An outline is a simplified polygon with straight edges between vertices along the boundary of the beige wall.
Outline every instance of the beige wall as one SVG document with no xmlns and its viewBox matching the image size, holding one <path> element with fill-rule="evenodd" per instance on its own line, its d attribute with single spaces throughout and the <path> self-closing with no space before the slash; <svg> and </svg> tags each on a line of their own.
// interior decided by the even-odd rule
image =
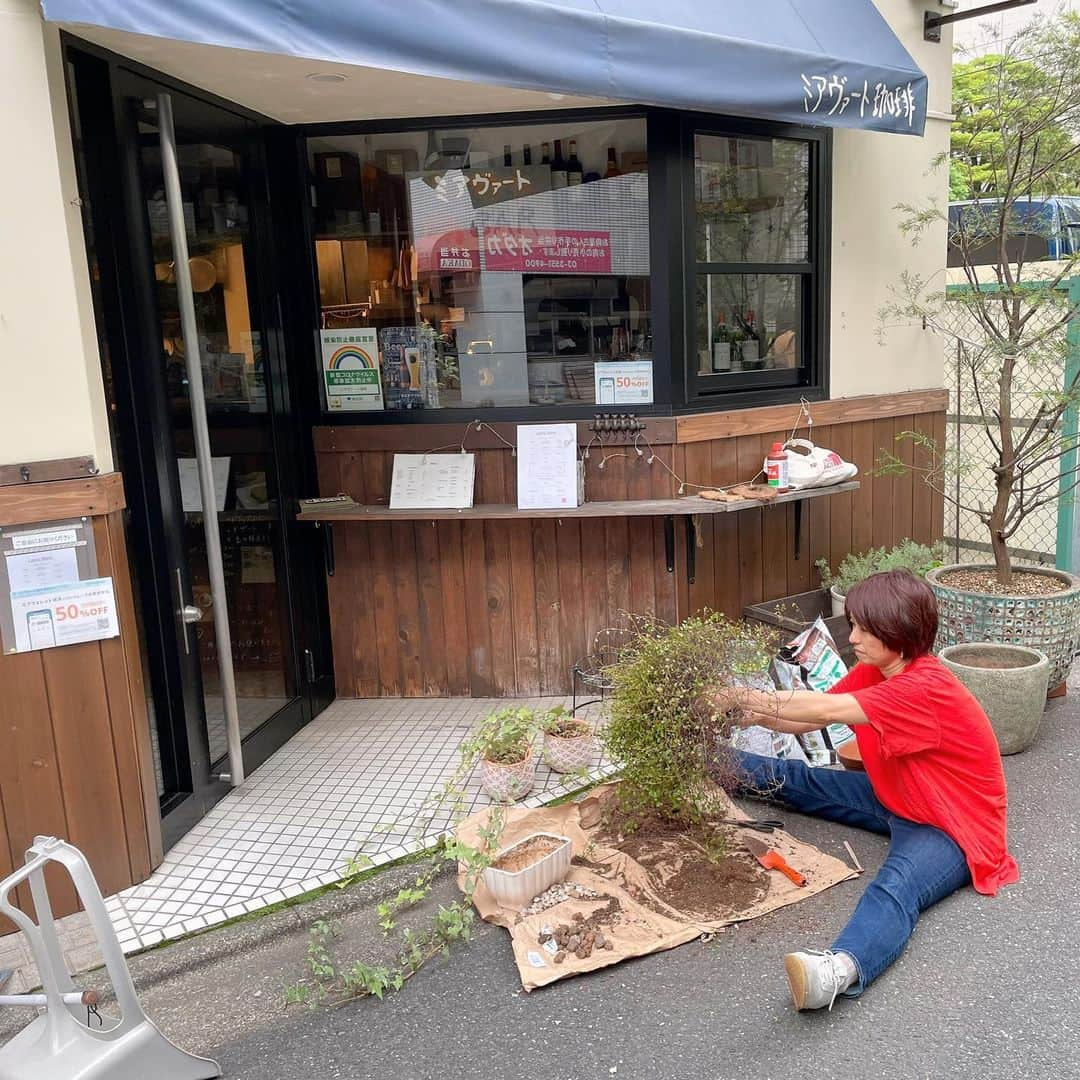
<svg viewBox="0 0 1080 1080">
<path fill-rule="evenodd" d="M 107 420 L 74 169 L 57 30 L 43 26 L 35 0 L 0 0 L 0 69 L 5 71 L 5 88 L 0 97 L 0 127 L 14 152 L 11 166 L 0 173 L 0 464 L 93 453 L 102 469 L 111 468 Z M 923 0 L 875 0 L 879 8 L 930 79 L 929 117 L 923 139 L 843 130 L 834 135 L 831 321 L 831 397 L 843 397 L 942 385 L 942 345 L 928 332 L 916 327 L 889 329 L 884 347 L 877 342 L 878 312 L 903 269 L 928 276 L 942 272 L 945 245 L 944 226 L 915 248 L 899 234 L 895 203 L 948 197 L 945 171 L 928 172 L 932 158 L 948 148 L 951 62 L 950 34 L 938 45 L 922 43 Z"/>
<path fill-rule="evenodd" d="M 112 468 L 101 374 L 73 161 L 58 35 L 56 28 L 44 28 L 35 0 L 0 0 L 0 71 L 5 72 L 0 99 L 0 127 L 9 153 L 0 174 L 0 464 L 93 454 L 102 471 Z"/>
<path fill-rule="evenodd" d="M 922 41 L 923 12 L 934 8 L 923 0 L 874 0 L 929 81 L 928 117 L 924 138 L 838 129 L 833 143 L 831 337 L 831 398 L 942 386 L 943 380 L 943 347 L 940 339 L 918 327 L 890 327 L 879 344 L 879 311 L 904 270 L 927 278 L 944 273 L 947 232 L 942 221 L 915 247 L 899 231 L 898 203 L 926 204 L 932 197 L 947 207 L 947 168 L 930 171 L 933 159 L 949 148 L 951 89 L 951 35 L 946 26 L 940 45 Z"/>
</svg>

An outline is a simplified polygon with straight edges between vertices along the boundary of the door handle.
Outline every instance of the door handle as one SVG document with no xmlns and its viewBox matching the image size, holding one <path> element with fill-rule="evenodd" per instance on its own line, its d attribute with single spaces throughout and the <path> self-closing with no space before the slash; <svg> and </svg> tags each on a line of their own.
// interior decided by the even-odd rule
<svg viewBox="0 0 1080 1080">
<path fill-rule="evenodd" d="M 191 651 L 190 637 L 188 628 L 190 624 L 199 622 L 203 615 L 203 610 L 195 605 L 185 603 L 183 589 L 182 570 L 178 567 L 174 568 L 176 599 L 177 606 L 176 613 L 181 625 L 184 650 L 186 655 L 190 655 Z"/>
</svg>

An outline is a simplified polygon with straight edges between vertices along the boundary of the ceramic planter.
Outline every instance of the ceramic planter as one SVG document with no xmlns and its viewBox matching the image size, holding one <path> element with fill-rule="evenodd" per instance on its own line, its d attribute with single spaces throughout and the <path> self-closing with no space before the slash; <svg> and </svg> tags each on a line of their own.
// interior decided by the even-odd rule
<svg viewBox="0 0 1080 1080">
<path fill-rule="evenodd" d="M 940 583 L 942 577 L 955 570 L 994 570 L 992 564 L 956 564 L 932 569 L 925 577 L 937 599 L 939 611 L 939 626 L 935 649 L 939 651 L 951 645 L 975 642 L 995 642 L 1022 646 L 1044 652 L 1050 660 L 1049 686 L 1055 687 L 1064 681 L 1080 648 L 1080 577 L 1063 571 L 1046 568 L 1015 568 L 1014 573 L 1035 574 L 1056 579 L 1064 586 L 1064 592 L 1046 596 L 999 596 L 960 590 Z"/>
<path fill-rule="evenodd" d="M 545 837 L 560 842 L 560 846 L 534 863 L 516 872 L 501 870 L 493 866 L 485 868 L 482 873 L 482 881 L 503 908 L 520 909 L 528 906 L 532 899 L 566 877 L 570 869 L 573 850 L 570 838 L 553 834 L 538 832 L 522 838 L 496 854 L 495 861 L 520 844 L 534 837 Z"/>
<path fill-rule="evenodd" d="M 482 759 L 480 767 L 481 789 L 497 802 L 512 803 L 524 798 L 533 788 L 536 759 L 531 747 L 528 756 L 520 762 L 509 765 Z"/>
<path fill-rule="evenodd" d="M 1018 753 L 1028 748 L 1036 737 L 1043 714 L 1051 667 L 1048 657 L 1041 651 L 1021 646 L 984 642 L 948 646 L 940 652 L 939 659 L 971 692 L 986 712 L 1003 755 Z"/>
<path fill-rule="evenodd" d="M 595 740 L 591 729 L 587 725 L 581 733 L 568 737 L 564 737 L 545 732 L 544 737 L 544 760 L 551 770 L 558 773 L 564 773 L 588 769 L 592 764 L 595 747 Z"/>
<path fill-rule="evenodd" d="M 833 617 L 843 617 L 845 613 L 846 594 L 839 591 L 836 586 L 832 586 L 829 590 L 832 614 Z"/>
</svg>

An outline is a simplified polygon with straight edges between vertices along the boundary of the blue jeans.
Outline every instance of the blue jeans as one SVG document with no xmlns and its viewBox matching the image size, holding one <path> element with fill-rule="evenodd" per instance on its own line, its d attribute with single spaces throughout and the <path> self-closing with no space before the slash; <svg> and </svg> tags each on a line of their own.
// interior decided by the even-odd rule
<svg viewBox="0 0 1080 1080">
<path fill-rule="evenodd" d="M 747 753 L 738 754 L 747 794 L 758 792 L 801 813 L 891 836 L 888 854 L 879 872 L 864 892 L 850 920 L 830 948 L 850 954 L 856 963 L 858 978 L 846 995 L 857 996 L 902 954 L 921 912 L 971 882 L 970 873 L 962 850 L 945 832 L 932 826 L 919 824 L 890 813 L 877 799 L 866 773 L 811 767 L 797 761 L 780 760 Z"/>
</svg>

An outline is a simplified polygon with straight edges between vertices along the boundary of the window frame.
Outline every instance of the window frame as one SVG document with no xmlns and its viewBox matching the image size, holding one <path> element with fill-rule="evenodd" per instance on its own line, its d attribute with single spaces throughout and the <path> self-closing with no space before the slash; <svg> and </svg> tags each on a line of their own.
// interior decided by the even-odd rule
<svg viewBox="0 0 1080 1080">
<path fill-rule="evenodd" d="M 654 403 L 629 410 L 639 416 L 673 416 L 828 397 L 828 327 L 830 207 L 832 132 L 827 129 L 637 105 L 618 106 L 297 124 L 284 128 L 294 142 L 296 174 L 307 177 L 308 138 L 502 126 L 570 123 L 616 119 L 645 120 L 649 186 L 650 286 L 652 305 Z M 809 264 L 698 264 L 695 257 L 694 134 L 793 138 L 810 144 Z M 696 365 L 696 281 L 700 265 L 740 273 L 766 272 L 791 274 L 806 266 L 802 314 L 808 364 L 802 370 L 747 373 L 747 377 L 729 376 L 722 390 L 699 386 Z M 340 426 L 381 424 L 466 423 L 479 415 L 498 422 L 586 421 L 601 411 L 627 411 L 592 404 L 507 406 L 343 413 L 327 411 L 315 378 L 316 424 Z M 294 341 L 311 341 L 312 355 L 304 359 L 307 369 L 317 375 L 319 368 L 319 291 L 311 197 L 304 197 L 302 209 L 303 262 L 289 275 L 307 299 L 294 314 L 307 325 L 295 327 Z"/>
<path fill-rule="evenodd" d="M 815 401 L 828 397 L 828 326 L 831 147 L 831 130 L 763 121 L 698 114 L 683 114 L 681 127 L 683 276 L 684 320 L 683 376 L 685 381 L 685 403 L 680 412 L 749 407 L 790 402 L 802 396 Z M 699 262 L 696 255 L 695 136 L 793 139 L 808 144 L 808 260 L 800 263 Z M 700 275 L 732 275 L 799 276 L 802 280 L 800 339 L 806 344 L 804 368 L 736 373 L 717 379 L 697 373 L 697 285 Z"/>
</svg>

